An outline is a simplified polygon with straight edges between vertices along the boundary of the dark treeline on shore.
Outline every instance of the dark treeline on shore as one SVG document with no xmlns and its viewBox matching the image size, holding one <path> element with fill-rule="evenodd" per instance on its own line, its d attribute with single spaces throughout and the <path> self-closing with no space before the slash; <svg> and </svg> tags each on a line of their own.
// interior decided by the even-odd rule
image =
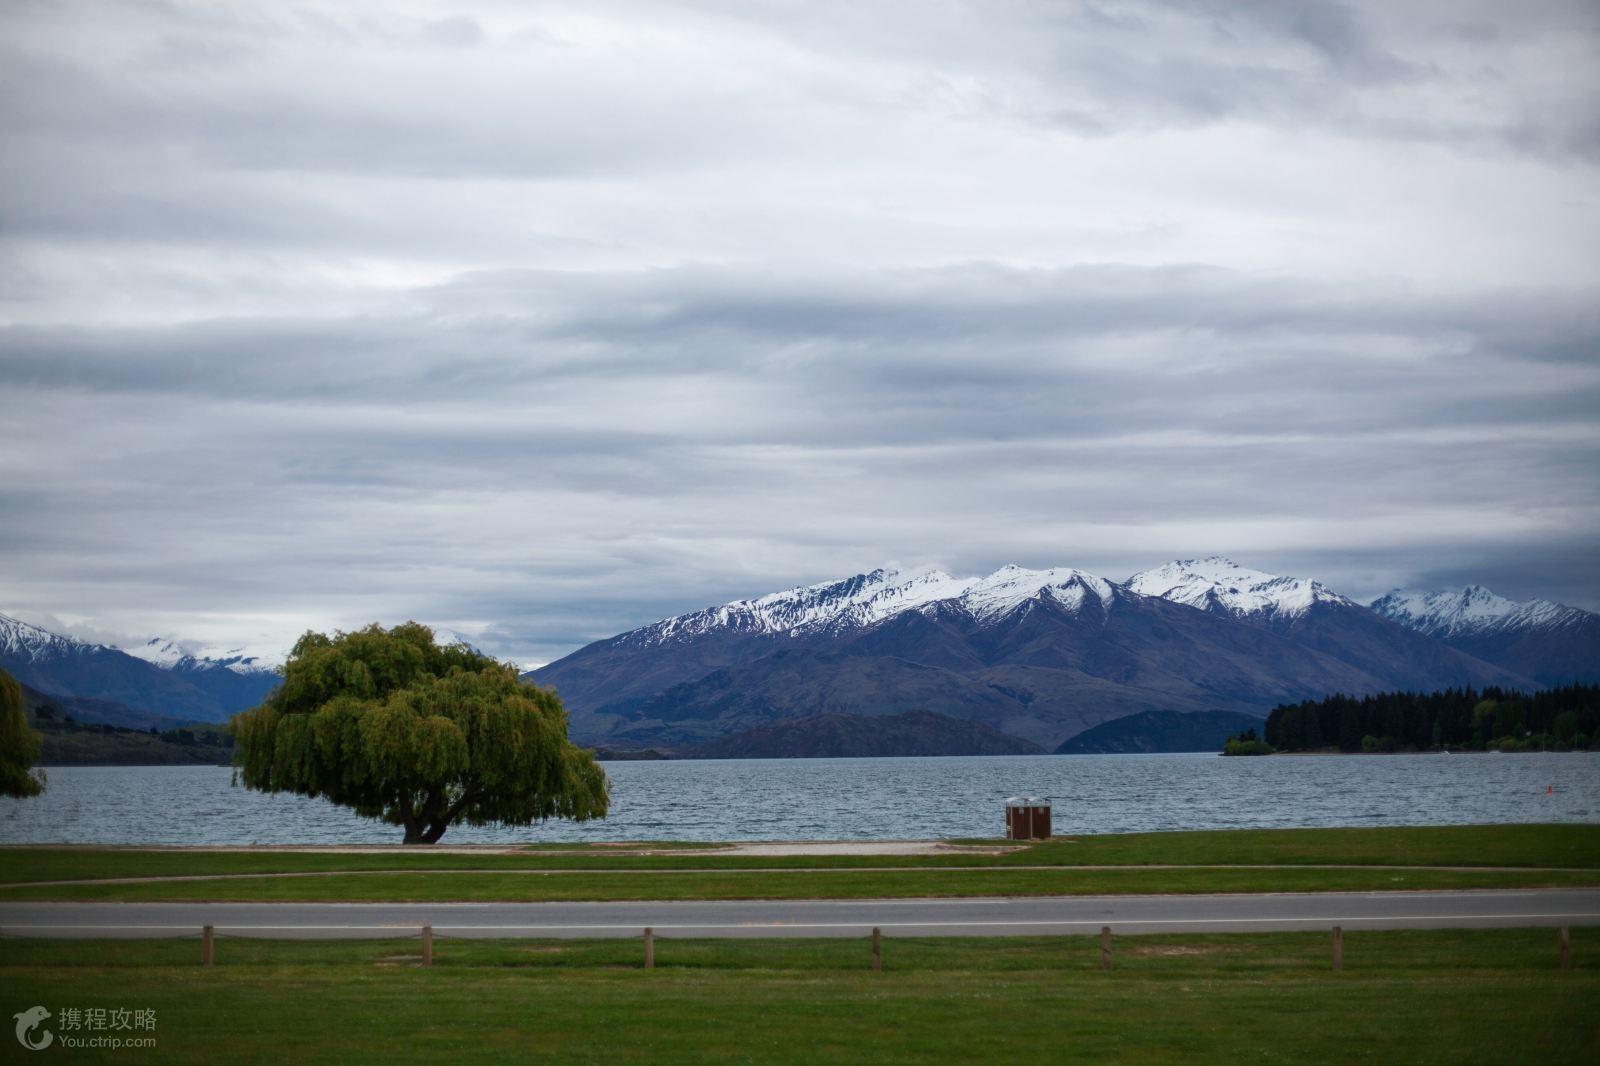
<svg viewBox="0 0 1600 1066">
<path fill-rule="evenodd" d="M 42 751 L 38 761 L 41 766 L 150 765 L 226 765 L 232 758 L 234 738 L 225 726 L 201 723 L 162 730 L 154 728 L 140 729 L 100 723 L 79 722 L 56 705 L 44 704 L 34 708 L 32 725 L 42 737 Z"/>
<path fill-rule="evenodd" d="M 1266 722 L 1265 741 L 1279 751 L 1336 751 L 1495 750 L 1505 751 L 1580 750 L 1600 745 L 1600 685 L 1570 685 L 1529 694 L 1514 690 L 1462 688 L 1428 694 L 1396 692 L 1361 697 L 1337 696 L 1274 708 Z"/>
</svg>

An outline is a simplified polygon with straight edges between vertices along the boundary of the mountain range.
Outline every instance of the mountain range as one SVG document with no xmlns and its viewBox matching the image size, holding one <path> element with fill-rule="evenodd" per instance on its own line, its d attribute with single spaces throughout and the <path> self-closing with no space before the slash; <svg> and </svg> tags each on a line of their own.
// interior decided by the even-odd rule
<svg viewBox="0 0 1600 1066">
<path fill-rule="evenodd" d="M 1273 575 L 1215 557 L 1175 561 L 1115 582 L 1070 568 L 1027 570 L 1012 565 L 978 578 L 956 578 L 936 570 L 902 573 L 891 568 L 708 608 L 598 641 L 525 676 L 557 690 L 568 708 L 573 736 L 583 743 L 694 749 L 779 722 L 825 715 L 891 716 L 915 710 L 972 720 L 1050 750 L 1103 722 L 1151 711 L 1228 711 L 1260 716 L 1279 703 L 1342 693 L 1496 686 L 1525 689 L 1586 676 L 1600 659 L 1595 614 L 1497 600 L 1480 611 L 1498 619 L 1493 642 L 1430 630 L 1432 615 L 1392 609 L 1415 594 L 1396 592 L 1367 607 L 1310 579 Z M 1555 635 L 1559 647 L 1540 658 L 1532 653 Z"/>
<path fill-rule="evenodd" d="M 172 637 L 157 637 L 120 647 L 81 640 L 0 613 L 0 666 L 27 686 L 55 702 L 78 722 L 128 727 L 168 729 L 193 722 L 222 723 L 238 711 L 258 705 L 279 682 L 281 663 L 237 649 L 210 656 L 195 653 L 195 644 Z M 463 634 L 443 628 L 435 629 L 435 639 L 443 644 L 472 641 Z"/>
<path fill-rule="evenodd" d="M 177 641 L 157 638 L 130 651 L 60 635 L 0 613 L 0 666 L 26 685 L 59 701 L 65 711 L 79 721 L 112 725 L 167 728 L 186 721 L 220 722 L 239 710 L 258 705 L 279 680 L 275 668 L 255 658 L 240 655 L 212 658 L 186 653 Z"/>
<path fill-rule="evenodd" d="M 1441 593 L 1395 590 L 1365 606 L 1310 579 L 1273 575 L 1216 557 L 1173 561 L 1117 582 L 1069 568 L 1030 570 L 1010 565 L 983 577 L 957 578 L 936 570 L 881 570 L 694 611 L 592 643 L 523 677 L 557 689 L 568 709 L 574 740 L 620 750 L 655 748 L 679 752 L 826 751 L 900 744 L 906 751 L 970 746 L 997 751 L 1014 737 L 1017 750 L 1080 750 L 1070 742 L 1103 723 L 1124 720 L 1116 731 L 1091 733 L 1083 743 L 1139 750 L 1158 740 L 1202 735 L 1170 715 L 1210 712 L 1211 732 L 1284 703 L 1342 693 L 1496 686 L 1519 689 L 1600 679 L 1600 615 L 1544 601 L 1514 602 L 1476 586 Z M 163 728 L 185 721 L 220 721 L 261 701 L 278 679 L 274 665 L 240 653 L 200 656 L 180 640 L 160 638 L 122 648 L 82 641 L 0 614 L 0 665 L 81 721 Z M 862 725 L 899 740 L 869 744 Z"/>
<path fill-rule="evenodd" d="M 1473 656 L 1510 669 L 1544 685 L 1600 682 L 1600 615 L 1545 600 L 1518 602 L 1501 597 L 1476 584 L 1460 590 L 1428 593 L 1403 590 L 1392 591 L 1371 604 L 1374 612 Z"/>
</svg>

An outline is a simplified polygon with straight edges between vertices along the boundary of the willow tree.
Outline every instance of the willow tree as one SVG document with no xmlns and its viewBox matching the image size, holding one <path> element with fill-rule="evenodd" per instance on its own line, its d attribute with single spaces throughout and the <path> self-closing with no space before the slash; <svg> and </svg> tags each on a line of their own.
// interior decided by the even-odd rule
<svg viewBox="0 0 1600 1066">
<path fill-rule="evenodd" d="M 386 631 L 376 624 L 353 633 L 307 633 L 294 647 L 284 669 L 283 682 L 260 706 L 233 717 L 239 779 L 248 788 L 323 798 L 404 828 L 406 843 L 435 843 L 452 823 L 525 825 L 555 817 L 583 820 L 605 816 L 609 801 L 605 775 L 589 753 L 568 741 L 566 713 L 555 694 L 519 681 L 514 668 L 459 645 L 438 648 L 428 627 L 408 622 Z"/>
<path fill-rule="evenodd" d="M 8 673 L 0 669 L 0 795 L 22 798 L 39 794 L 45 785 L 41 774 L 30 769 L 40 756 L 42 748 L 42 736 L 29 726 L 25 715 L 21 685 Z"/>
</svg>

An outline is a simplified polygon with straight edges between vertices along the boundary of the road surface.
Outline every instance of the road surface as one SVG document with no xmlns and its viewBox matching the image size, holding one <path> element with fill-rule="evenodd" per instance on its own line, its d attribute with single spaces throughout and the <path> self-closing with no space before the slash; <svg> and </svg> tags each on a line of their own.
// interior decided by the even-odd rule
<svg viewBox="0 0 1600 1066">
<path fill-rule="evenodd" d="M 174 903 L 0 902 L 0 935 L 61 937 L 192 936 L 209 923 L 219 934 L 282 938 L 340 938 L 408 935 L 429 924 L 441 935 L 484 937 L 606 938 L 638 936 L 647 925 L 664 937 L 850 937 L 878 927 L 888 936 L 981 936 L 1085 934 L 1109 925 L 1118 934 L 1298 931 L 1340 927 L 1356 930 L 1600 925 L 1600 890 L 1511 890 L 1495 891 L 922 899 L 822 901 L 718 901 L 487 903 Z"/>
</svg>

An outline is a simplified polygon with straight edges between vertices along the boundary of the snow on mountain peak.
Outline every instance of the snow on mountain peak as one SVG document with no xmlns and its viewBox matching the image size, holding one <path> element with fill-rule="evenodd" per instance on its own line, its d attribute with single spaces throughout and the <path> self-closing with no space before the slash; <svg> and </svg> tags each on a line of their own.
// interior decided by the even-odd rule
<svg viewBox="0 0 1600 1066">
<path fill-rule="evenodd" d="M 1317 603 L 1355 604 L 1312 579 L 1281 576 L 1241 566 L 1221 555 L 1202 559 L 1177 560 L 1133 575 L 1124 586 L 1139 595 L 1162 598 L 1201 609 L 1217 608 L 1236 615 L 1265 615 L 1275 617 L 1296 617 Z"/>
<path fill-rule="evenodd" d="M 264 656 L 253 654 L 240 647 L 207 654 L 204 646 L 198 642 L 158 636 L 150 638 L 142 643 L 128 643 L 117 648 L 127 654 L 164 669 L 184 672 L 225 669 L 237 674 L 246 675 L 272 672 L 281 663 Z"/>
<path fill-rule="evenodd" d="M 884 568 L 843 580 L 798 587 L 751 599 L 744 599 L 669 619 L 647 628 L 647 638 L 651 643 L 695 635 L 713 629 L 725 628 L 757 634 L 793 633 L 808 630 L 867 625 L 923 604 L 958 596 L 967 584 L 936 570 L 915 571 L 908 574 L 894 569 Z"/>
<path fill-rule="evenodd" d="M 1003 617 L 1026 601 L 1045 596 L 1072 611 L 1077 611 L 1091 594 L 1102 603 L 1109 603 L 1113 595 L 1111 583 L 1101 578 L 1070 568 L 1052 568 L 1045 570 L 1029 570 L 1009 564 L 986 577 L 972 580 L 960 598 L 962 605 L 981 621 Z"/>
<path fill-rule="evenodd" d="M 97 647 L 49 631 L 11 616 L 0 614 L 0 652 L 14 656 L 25 656 L 32 662 L 51 658 L 75 647 Z"/>
<path fill-rule="evenodd" d="M 192 660 L 196 658 L 195 650 L 185 646 L 175 639 L 152 637 L 142 645 L 126 646 L 120 649 L 128 654 L 150 663 L 170 669 L 187 659 Z"/>
<path fill-rule="evenodd" d="M 939 603 L 955 603 L 983 622 L 1002 617 L 1028 600 L 1045 596 L 1074 611 L 1090 596 L 1109 603 L 1114 591 L 1109 581 L 1071 569 L 1028 570 L 1012 564 L 985 577 L 957 578 L 934 568 L 904 572 L 886 567 L 842 580 L 794 588 L 670 618 L 638 632 L 637 639 L 657 643 L 693 636 L 718 628 L 764 635 L 797 634 L 865 627 L 910 610 L 926 608 Z"/>
<path fill-rule="evenodd" d="M 1370 604 L 1374 611 L 1398 623 L 1432 636 L 1447 637 L 1463 633 L 1515 629 L 1558 627 L 1580 621 L 1587 613 L 1547 600 L 1514 601 L 1498 595 L 1480 585 L 1431 592 L 1395 589 Z"/>
</svg>

